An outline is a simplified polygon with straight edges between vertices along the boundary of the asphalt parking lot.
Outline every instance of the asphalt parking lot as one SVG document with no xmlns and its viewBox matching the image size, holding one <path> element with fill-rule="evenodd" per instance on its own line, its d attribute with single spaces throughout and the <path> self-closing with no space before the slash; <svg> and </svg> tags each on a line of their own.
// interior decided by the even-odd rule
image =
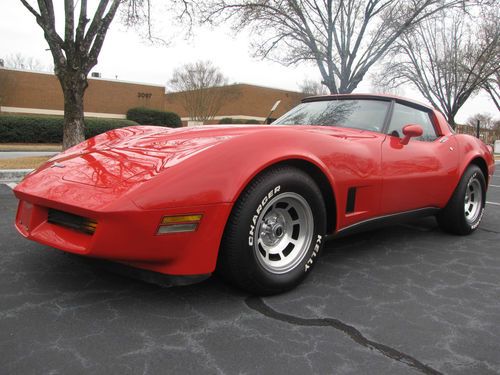
<svg viewBox="0 0 500 375">
<path fill-rule="evenodd" d="M 81 259 L 23 239 L 13 228 L 16 202 L 9 187 L 0 184 L 0 374 L 138 374 L 372 374 L 499 374 L 500 367 L 500 172 L 496 173 L 489 192 L 487 209 L 481 226 L 473 235 L 465 237 L 451 236 L 440 231 L 432 218 L 417 221 L 329 242 L 313 273 L 300 287 L 286 294 L 263 298 L 250 297 L 225 285 L 215 277 L 203 283 L 186 287 L 162 288 L 111 273 Z"/>
</svg>

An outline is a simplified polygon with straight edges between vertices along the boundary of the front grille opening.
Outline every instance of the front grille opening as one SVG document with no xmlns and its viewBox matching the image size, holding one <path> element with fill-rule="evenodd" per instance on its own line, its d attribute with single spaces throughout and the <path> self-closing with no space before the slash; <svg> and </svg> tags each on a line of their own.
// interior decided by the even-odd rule
<svg viewBox="0 0 500 375">
<path fill-rule="evenodd" d="M 48 222 L 54 224 L 70 228 L 83 233 L 92 235 L 95 231 L 97 226 L 97 222 L 91 219 L 69 213 L 53 209 L 48 209 Z"/>
</svg>

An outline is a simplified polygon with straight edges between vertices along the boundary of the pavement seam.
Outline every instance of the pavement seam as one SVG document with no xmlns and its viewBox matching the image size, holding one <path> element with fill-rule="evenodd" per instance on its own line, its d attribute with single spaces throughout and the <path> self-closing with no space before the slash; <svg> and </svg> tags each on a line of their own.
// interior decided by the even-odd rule
<svg viewBox="0 0 500 375">
<path fill-rule="evenodd" d="M 246 305 L 251 309 L 269 318 L 294 325 L 300 326 L 317 327 L 331 327 L 342 332 L 356 343 L 369 349 L 377 351 L 386 357 L 398 361 L 418 370 L 424 374 L 438 375 L 442 375 L 442 373 L 423 363 L 411 356 L 386 345 L 368 339 L 358 330 L 354 327 L 334 318 L 304 318 L 279 312 L 273 309 L 269 306 L 259 297 L 248 297 L 245 301 Z"/>
</svg>

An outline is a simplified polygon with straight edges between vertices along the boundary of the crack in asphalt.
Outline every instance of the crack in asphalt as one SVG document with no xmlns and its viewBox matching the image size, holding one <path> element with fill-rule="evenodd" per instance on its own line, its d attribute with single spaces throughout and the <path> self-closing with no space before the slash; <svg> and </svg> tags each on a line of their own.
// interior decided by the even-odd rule
<svg viewBox="0 0 500 375">
<path fill-rule="evenodd" d="M 342 332 L 358 344 L 372 350 L 376 350 L 384 356 L 405 364 L 416 369 L 425 374 L 442 375 L 442 373 L 423 363 L 411 356 L 386 345 L 367 339 L 362 333 L 352 326 L 344 323 L 337 319 L 333 318 L 304 318 L 279 312 L 273 309 L 269 306 L 259 297 L 248 297 L 245 301 L 246 305 L 251 309 L 269 318 L 294 325 L 313 327 L 331 327 Z"/>
<path fill-rule="evenodd" d="M 493 230 L 480 227 L 477 229 L 483 231 L 490 233 L 500 234 L 500 232 Z"/>
</svg>

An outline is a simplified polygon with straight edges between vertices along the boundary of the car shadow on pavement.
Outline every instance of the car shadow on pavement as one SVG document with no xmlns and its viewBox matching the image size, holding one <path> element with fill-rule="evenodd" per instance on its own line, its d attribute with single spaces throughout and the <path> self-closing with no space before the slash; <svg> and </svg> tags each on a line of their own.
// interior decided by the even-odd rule
<svg viewBox="0 0 500 375">
<path fill-rule="evenodd" d="M 115 272 L 104 262 L 66 253 L 38 244 L 19 239 L 17 243 L 23 245 L 24 251 L 16 251 L 15 258 L 16 267 L 22 276 L 23 284 L 17 286 L 29 296 L 31 291 L 37 294 L 46 295 L 50 301 L 62 300 L 61 306 L 79 306 L 83 303 L 89 307 L 113 300 L 120 305 L 121 309 L 136 308 L 135 304 L 146 304 L 148 308 L 140 311 L 162 310 L 168 311 L 181 300 L 185 304 L 195 309 L 200 308 L 204 309 L 207 305 L 216 304 L 227 311 L 234 309 L 241 309 L 241 305 L 249 294 L 227 284 L 219 277 L 215 275 L 200 283 L 184 286 L 164 287 Z M 387 258 L 387 252 L 409 251 L 407 244 L 422 238 L 423 232 L 438 231 L 434 224 L 424 220 L 403 226 L 396 226 L 354 235 L 341 239 L 328 241 L 315 269 L 302 285 L 286 294 L 291 297 L 299 295 L 306 290 L 310 293 L 316 282 L 326 273 L 328 277 L 327 283 L 336 283 L 335 277 L 340 277 L 367 263 L 381 263 L 380 258 Z M 414 254 L 410 258 L 414 261 L 419 249 L 414 249 Z M 388 244 L 400 249 L 392 249 Z"/>
</svg>

